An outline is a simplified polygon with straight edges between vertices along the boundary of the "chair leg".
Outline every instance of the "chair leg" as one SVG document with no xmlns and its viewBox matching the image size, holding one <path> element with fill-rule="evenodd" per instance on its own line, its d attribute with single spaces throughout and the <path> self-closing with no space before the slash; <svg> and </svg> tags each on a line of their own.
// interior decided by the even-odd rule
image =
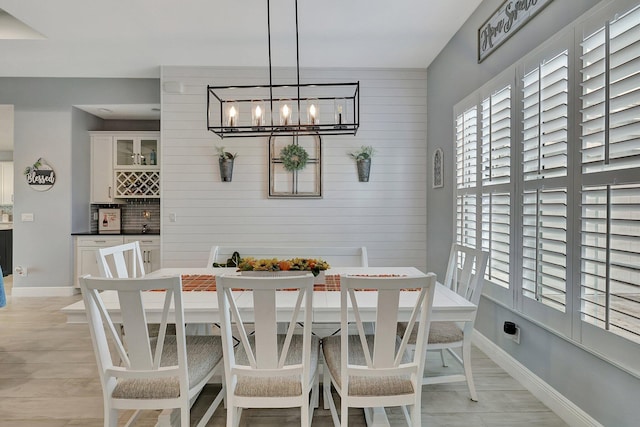
<svg viewBox="0 0 640 427">
<path fill-rule="evenodd" d="M 341 401 L 341 411 L 340 426 L 343 427 L 348 427 L 348 406 L 346 402 L 347 399 L 344 398 L 344 395 Z"/>
<path fill-rule="evenodd" d="M 105 401 L 104 420 L 104 427 L 117 427 L 118 421 L 118 410 L 106 407 L 106 403 Z"/>
<path fill-rule="evenodd" d="M 477 394 L 475 388 L 472 372 L 471 361 L 471 339 L 469 339 L 465 336 L 462 349 L 463 362 L 463 366 L 467 383 L 469 389 L 470 395 L 471 400 L 477 402 L 478 400 Z"/>
<path fill-rule="evenodd" d="M 301 427 L 310 427 L 310 415 L 309 406 L 306 402 L 301 405 Z"/>
<path fill-rule="evenodd" d="M 187 404 L 187 407 L 182 407 L 180 411 L 181 413 L 181 427 L 190 427 L 190 409 Z"/>
<path fill-rule="evenodd" d="M 323 371 L 323 406 L 325 410 L 330 408 L 330 404 L 328 400 L 332 398 L 331 393 L 331 381 L 327 366 L 324 364 Z"/>
</svg>

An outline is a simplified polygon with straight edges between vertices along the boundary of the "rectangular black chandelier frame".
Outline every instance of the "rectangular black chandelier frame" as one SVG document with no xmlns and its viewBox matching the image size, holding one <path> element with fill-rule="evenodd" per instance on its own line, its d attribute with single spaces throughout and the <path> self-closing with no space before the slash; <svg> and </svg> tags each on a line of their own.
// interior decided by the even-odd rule
<svg viewBox="0 0 640 427">
<path fill-rule="evenodd" d="M 270 1 L 267 0 L 267 15 L 269 71 L 269 85 L 259 85 L 207 86 L 207 128 L 222 138 L 239 137 L 256 137 L 274 135 L 290 136 L 295 135 L 355 135 L 359 126 L 359 82 L 345 83 L 322 83 L 300 84 L 300 75 L 298 33 L 298 2 L 295 0 L 296 60 L 297 84 L 273 84 L 271 53 Z M 307 110 L 303 112 L 305 105 Z"/>
</svg>

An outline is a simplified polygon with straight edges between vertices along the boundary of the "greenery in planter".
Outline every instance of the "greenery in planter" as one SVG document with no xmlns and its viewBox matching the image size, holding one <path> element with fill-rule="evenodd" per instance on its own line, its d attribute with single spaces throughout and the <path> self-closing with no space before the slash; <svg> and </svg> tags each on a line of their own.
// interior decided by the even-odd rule
<svg viewBox="0 0 640 427">
<path fill-rule="evenodd" d="M 373 147 L 372 146 L 368 146 L 362 145 L 358 150 L 348 153 L 349 155 L 357 161 L 370 159 L 373 155 L 375 151 Z"/>
<path fill-rule="evenodd" d="M 216 147 L 219 157 L 222 160 L 231 159 L 231 160 L 235 159 L 238 155 L 237 153 L 232 154 L 232 153 L 225 151 L 225 147 L 221 146 L 217 147 Z"/>
</svg>

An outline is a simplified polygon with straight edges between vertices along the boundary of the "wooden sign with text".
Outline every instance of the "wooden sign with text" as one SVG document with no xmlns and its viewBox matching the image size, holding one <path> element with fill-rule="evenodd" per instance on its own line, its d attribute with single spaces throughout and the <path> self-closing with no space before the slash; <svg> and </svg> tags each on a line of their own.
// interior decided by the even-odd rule
<svg viewBox="0 0 640 427">
<path fill-rule="evenodd" d="M 478 30 L 478 64 L 482 61 L 539 12 L 553 0 L 506 0 L 496 11 Z"/>
</svg>

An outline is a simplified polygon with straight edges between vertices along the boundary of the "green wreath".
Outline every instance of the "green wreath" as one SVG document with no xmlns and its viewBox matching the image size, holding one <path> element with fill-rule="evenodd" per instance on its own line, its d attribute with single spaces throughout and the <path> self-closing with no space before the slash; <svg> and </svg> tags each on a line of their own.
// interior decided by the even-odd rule
<svg viewBox="0 0 640 427">
<path fill-rule="evenodd" d="M 284 169 L 291 172 L 301 170 L 305 167 L 308 160 L 309 156 L 307 152 L 304 148 L 299 145 L 291 144 L 286 146 L 281 150 L 280 154 L 280 158 L 282 162 Z"/>
</svg>

